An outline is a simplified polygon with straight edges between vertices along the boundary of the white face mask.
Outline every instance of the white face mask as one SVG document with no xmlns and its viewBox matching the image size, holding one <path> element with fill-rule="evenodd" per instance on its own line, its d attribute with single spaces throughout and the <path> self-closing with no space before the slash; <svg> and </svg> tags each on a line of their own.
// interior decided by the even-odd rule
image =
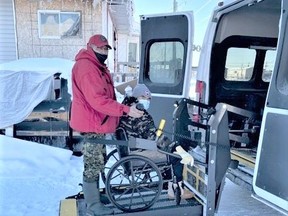
<svg viewBox="0 0 288 216">
<path fill-rule="evenodd" d="M 149 108 L 150 104 L 150 100 L 140 99 L 139 98 L 139 103 L 141 103 L 144 107 L 145 111 L 146 110 Z"/>
</svg>

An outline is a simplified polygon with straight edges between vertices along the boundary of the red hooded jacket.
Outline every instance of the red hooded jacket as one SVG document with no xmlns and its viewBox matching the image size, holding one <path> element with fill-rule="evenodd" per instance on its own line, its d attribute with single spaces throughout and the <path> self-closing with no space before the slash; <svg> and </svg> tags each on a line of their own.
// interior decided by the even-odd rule
<svg viewBox="0 0 288 216">
<path fill-rule="evenodd" d="M 75 59 L 76 61 L 72 70 L 72 89 L 73 95 L 72 102 L 70 126 L 75 130 L 81 132 L 109 133 L 113 133 L 118 125 L 119 121 L 119 117 L 127 113 L 129 113 L 130 107 L 117 102 L 116 99 L 113 82 L 109 71 L 107 67 L 99 62 L 91 48 L 87 45 L 87 50 L 85 49 L 80 50 Z"/>
</svg>

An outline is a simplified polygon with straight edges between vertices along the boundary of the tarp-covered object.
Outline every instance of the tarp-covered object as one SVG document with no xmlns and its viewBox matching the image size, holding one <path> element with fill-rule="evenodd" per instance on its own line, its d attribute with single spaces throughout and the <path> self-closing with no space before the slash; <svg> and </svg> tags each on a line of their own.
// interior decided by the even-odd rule
<svg viewBox="0 0 288 216">
<path fill-rule="evenodd" d="M 29 58 L 27 59 L 22 59 L 2 64 L 0 64 L 0 128 L 5 128 L 21 122 L 29 116 L 29 115 L 38 104 L 49 97 L 53 88 L 53 76 L 55 73 L 59 73 L 69 80 L 74 61 L 57 58 Z"/>
</svg>

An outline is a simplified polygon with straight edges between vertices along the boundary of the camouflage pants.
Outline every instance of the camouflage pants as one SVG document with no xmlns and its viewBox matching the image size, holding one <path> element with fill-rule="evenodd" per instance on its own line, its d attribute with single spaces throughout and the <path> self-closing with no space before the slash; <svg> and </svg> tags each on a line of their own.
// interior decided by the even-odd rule
<svg viewBox="0 0 288 216">
<path fill-rule="evenodd" d="M 94 182 L 99 180 L 99 176 L 100 172 L 104 169 L 105 164 L 104 163 L 104 159 L 106 154 L 106 150 L 105 145 L 101 144 L 95 144 L 89 143 L 85 138 L 105 139 L 105 134 L 87 133 L 85 133 L 81 135 L 84 137 L 82 153 L 83 153 L 83 160 L 84 164 L 83 179 L 86 182 Z"/>
</svg>

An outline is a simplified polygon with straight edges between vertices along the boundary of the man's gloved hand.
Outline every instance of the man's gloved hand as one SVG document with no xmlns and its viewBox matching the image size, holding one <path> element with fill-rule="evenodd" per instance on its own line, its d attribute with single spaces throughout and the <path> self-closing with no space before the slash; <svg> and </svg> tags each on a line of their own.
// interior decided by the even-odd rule
<svg viewBox="0 0 288 216">
<path fill-rule="evenodd" d="M 180 155 L 182 159 L 180 162 L 180 163 L 192 166 L 194 165 L 194 158 L 180 146 L 177 146 L 176 149 L 176 151 L 172 153 Z"/>
</svg>

